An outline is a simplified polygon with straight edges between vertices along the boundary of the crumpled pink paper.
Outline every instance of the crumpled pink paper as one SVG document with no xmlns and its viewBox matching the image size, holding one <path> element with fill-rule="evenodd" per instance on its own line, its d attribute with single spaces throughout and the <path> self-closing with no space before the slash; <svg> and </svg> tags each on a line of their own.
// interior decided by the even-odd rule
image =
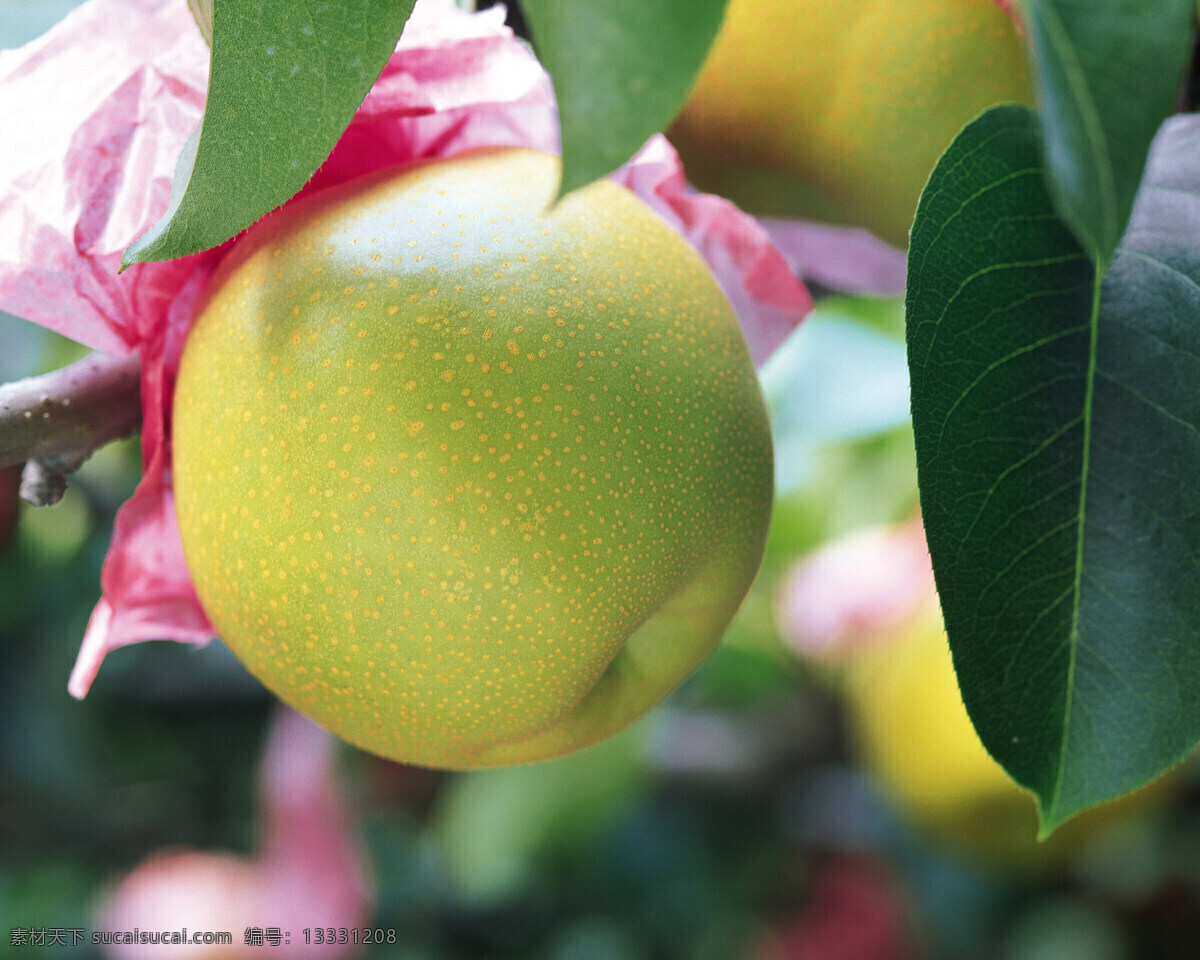
<svg viewBox="0 0 1200 960">
<path fill-rule="evenodd" d="M 142 370 L 143 480 L 119 513 L 101 579 L 101 593 L 68 685 L 73 696 L 85 696 L 108 650 L 152 638 L 204 643 L 213 635 L 186 569 L 174 514 L 169 428 L 173 382 L 194 306 L 224 248 L 165 263 L 135 265 L 118 277 L 119 256 L 166 210 L 177 155 L 203 114 L 209 53 L 182 0 L 91 0 L 46 35 L 18 50 L 0 53 L 0 308 L 94 347 L 117 353 L 139 352 Z M 395 53 L 334 151 L 302 194 L 390 164 L 454 154 L 481 145 L 518 145 L 558 151 L 558 129 L 550 77 L 504 24 L 500 7 L 475 15 L 460 12 L 450 0 L 419 0 Z M 660 136 L 616 175 L 697 245 L 734 304 L 756 361 L 762 362 L 811 308 L 811 298 L 757 223 L 723 200 L 689 192 L 677 156 Z"/>
<path fill-rule="evenodd" d="M 853 294 L 867 294 L 883 296 L 897 296 L 905 290 L 907 259 L 906 252 L 890 245 L 863 229 L 797 220 L 764 220 L 760 222 L 773 244 L 783 255 L 795 272 L 806 279 L 830 289 Z"/>
</svg>

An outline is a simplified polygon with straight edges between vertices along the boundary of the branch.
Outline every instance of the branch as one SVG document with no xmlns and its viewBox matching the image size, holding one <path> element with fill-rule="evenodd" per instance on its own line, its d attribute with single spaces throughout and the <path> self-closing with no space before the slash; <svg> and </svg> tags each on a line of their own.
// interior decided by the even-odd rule
<svg viewBox="0 0 1200 960">
<path fill-rule="evenodd" d="M 76 363 L 50 373 L 0 385 L 0 467 L 26 462 L 20 496 L 37 506 L 58 502 L 65 488 L 65 476 L 79 467 L 98 447 L 136 431 L 141 419 L 139 362 L 136 356 L 119 356 L 97 352 Z"/>
</svg>

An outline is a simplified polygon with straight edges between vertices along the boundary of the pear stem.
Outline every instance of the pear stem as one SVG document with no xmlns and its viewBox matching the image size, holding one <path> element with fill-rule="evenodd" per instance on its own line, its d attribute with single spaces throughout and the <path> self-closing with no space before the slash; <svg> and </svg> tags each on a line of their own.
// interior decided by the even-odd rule
<svg viewBox="0 0 1200 960">
<path fill-rule="evenodd" d="M 73 364 L 49 373 L 0 385 L 0 468 L 25 462 L 21 486 L 21 498 L 39 506 L 57 503 L 65 489 L 67 475 L 77 469 L 98 447 L 136 431 L 141 421 L 139 358 L 96 352 Z"/>
</svg>

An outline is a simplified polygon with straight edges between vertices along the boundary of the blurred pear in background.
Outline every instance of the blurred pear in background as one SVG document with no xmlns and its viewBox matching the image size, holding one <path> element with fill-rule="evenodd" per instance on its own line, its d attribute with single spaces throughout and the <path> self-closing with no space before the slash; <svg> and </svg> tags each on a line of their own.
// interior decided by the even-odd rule
<svg viewBox="0 0 1200 960">
<path fill-rule="evenodd" d="M 1043 842 L 1037 841 L 1038 821 L 1034 796 L 1018 785 L 986 751 L 972 725 L 957 684 L 919 516 L 902 525 L 864 529 L 825 546 L 797 563 L 782 583 L 778 608 L 781 632 L 801 655 L 818 664 L 844 696 L 855 751 L 894 808 L 935 844 L 988 867 L 1034 869 L 1058 865 L 1100 830 L 1168 803 L 1177 786 L 1170 775 L 1133 794 L 1084 812 Z"/>
<path fill-rule="evenodd" d="M 730 0 L 723 26 L 690 98 L 668 135 L 683 157 L 689 180 L 701 189 L 727 196 L 752 214 L 777 217 L 802 217 L 864 226 L 891 243 L 905 247 L 919 195 L 938 157 L 964 124 L 989 105 L 1010 101 L 1032 103 L 1023 43 L 1012 19 L 991 0 Z"/>
</svg>

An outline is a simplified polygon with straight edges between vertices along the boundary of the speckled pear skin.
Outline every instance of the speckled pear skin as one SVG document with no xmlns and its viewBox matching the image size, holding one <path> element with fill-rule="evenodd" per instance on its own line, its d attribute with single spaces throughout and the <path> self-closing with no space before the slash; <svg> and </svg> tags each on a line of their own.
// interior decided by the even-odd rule
<svg viewBox="0 0 1200 960">
<path fill-rule="evenodd" d="M 317 194 L 265 220 L 236 245 L 215 275 L 188 338 L 177 382 L 173 422 L 175 500 L 185 552 L 202 604 L 223 639 L 254 674 L 284 700 L 352 743 L 396 760 L 447 769 L 499 765 L 551 758 L 599 741 L 645 713 L 708 656 L 749 589 L 761 559 L 772 497 L 772 443 L 755 373 L 733 312 L 700 256 L 633 194 L 606 180 L 571 195 L 547 213 L 558 178 L 558 159 L 532 150 L 488 150 L 366 178 Z"/>
</svg>

